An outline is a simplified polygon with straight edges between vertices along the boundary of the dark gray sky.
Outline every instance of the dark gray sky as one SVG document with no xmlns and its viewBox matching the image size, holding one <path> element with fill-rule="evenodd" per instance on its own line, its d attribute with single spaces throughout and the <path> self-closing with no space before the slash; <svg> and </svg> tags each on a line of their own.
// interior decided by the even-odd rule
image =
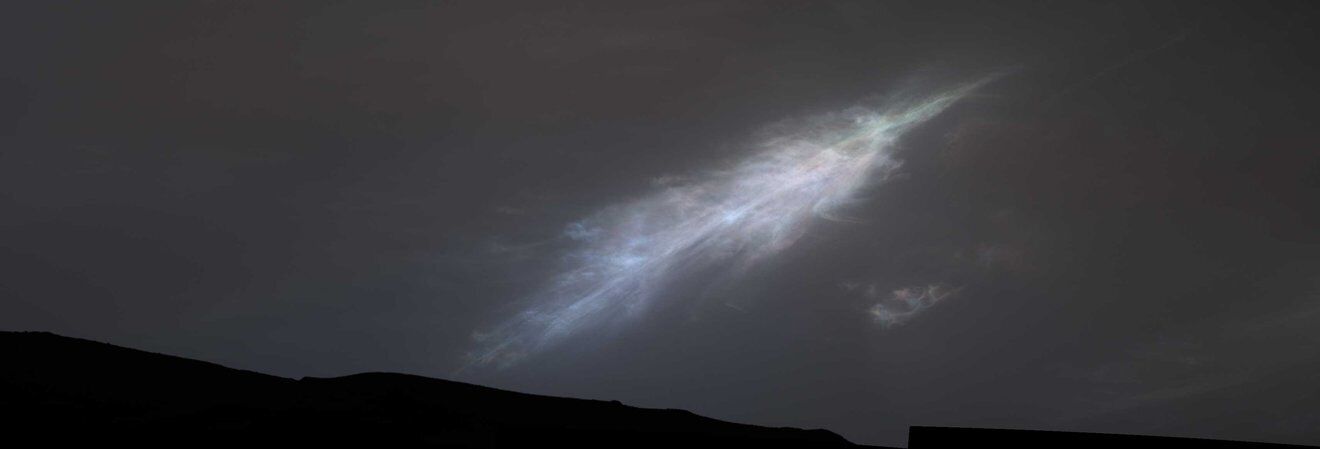
<svg viewBox="0 0 1320 449">
<path fill-rule="evenodd" d="M 1136 433 L 1320 444 L 1320 143 L 1316 8 L 1305 2 L 1173 3 L 947 2 L 524 2 L 29 2 L 8 4 L 0 16 L 0 273 L 0 329 L 45 330 L 287 376 L 332 376 L 364 371 L 402 371 L 542 394 L 620 400 L 637 406 L 682 408 L 720 419 L 768 425 L 829 428 L 858 443 L 904 445 L 908 425 L 982 426 Z M 654 194 L 662 180 L 691 176 L 741 156 L 770 125 L 875 102 L 902 87 L 971 80 L 993 72 L 1009 73 L 903 137 L 900 171 L 847 210 L 858 222 L 814 221 L 794 246 L 713 290 L 679 286 L 665 291 L 667 304 L 610 331 L 579 336 L 510 367 L 460 369 L 478 334 L 515 314 L 553 275 L 574 243 L 563 236 L 566 226 L 601 210 Z M 884 326 L 868 311 L 903 288 L 930 285 L 956 291 L 901 325 Z"/>
</svg>

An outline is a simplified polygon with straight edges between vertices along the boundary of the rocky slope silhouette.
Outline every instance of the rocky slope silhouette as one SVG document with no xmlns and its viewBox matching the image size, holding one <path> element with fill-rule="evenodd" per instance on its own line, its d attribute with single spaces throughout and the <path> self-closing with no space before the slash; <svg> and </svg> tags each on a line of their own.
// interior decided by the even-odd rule
<svg viewBox="0 0 1320 449">
<path fill-rule="evenodd" d="M 418 376 L 387 373 L 366 373 L 342 377 L 290 379 L 42 332 L 0 332 L 0 441 L 33 443 L 45 446 L 122 444 L 195 447 L 352 445 L 446 447 L 683 447 L 854 447 L 849 441 L 829 431 L 763 427 L 719 421 L 681 410 L 635 408 L 618 402 L 540 396 Z M 1299 446 L 1168 437 L 1026 430 L 926 427 L 911 427 L 908 444 L 915 449 L 956 447 L 1069 448 L 1155 447 L 1168 448 L 1303 448 Z"/>
<path fill-rule="evenodd" d="M 273 444 L 355 444 L 462 447 L 555 446 L 672 446 L 685 444 L 790 447 L 852 447 L 844 438 L 828 431 L 762 427 L 718 421 L 685 411 L 631 407 L 617 402 L 539 396 L 411 375 L 384 373 L 366 373 L 342 377 L 290 379 L 224 367 L 219 365 L 40 332 L 0 332 L 0 408 L 5 409 L 9 437 L 50 444 L 123 442 L 190 445 Z"/>
</svg>

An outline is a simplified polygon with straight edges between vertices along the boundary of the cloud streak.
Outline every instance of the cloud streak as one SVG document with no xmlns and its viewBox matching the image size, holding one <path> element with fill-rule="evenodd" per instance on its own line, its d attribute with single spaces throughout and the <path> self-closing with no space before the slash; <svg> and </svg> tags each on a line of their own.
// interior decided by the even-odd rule
<svg viewBox="0 0 1320 449">
<path fill-rule="evenodd" d="M 869 311 L 878 323 L 887 328 L 905 324 L 919 314 L 952 296 L 958 293 L 959 289 L 941 285 L 931 285 L 923 287 L 909 287 L 895 290 L 886 298 L 882 298 L 873 286 L 866 292 L 869 298 L 879 300 Z"/>
<path fill-rule="evenodd" d="M 520 313 L 486 332 L 474 333 L 475 349 L 468 355 L 467 366 L 508 366 L 530 354 L 542 351 L 586 330 L 601 328 L 637 317 L 667 297 L 663 294 L 681 280 L 713 274 L 732 277 L 797 243 L 814 217 L 828 218 L 864 187 L 883 179 L 899 166 L 894 154 L 896 142 L 905 132 L 936 116 L 989 79 L 958 86 L 920 100 L 887 105 L 878 109 L 855 109 L 818 118 L 811 126 L 768 139 L 761 149 L 733 167 L 697 177 L 665 177 L 656 193 L 628 203 L 616 205 L 567 226 L 563 234 L 578 246 L 564 257 L 565 266 L 538 294 L 528 299 Z M 947 296 L 943 291 L 929 290 L 912 298 L 912 314 Z M 881 320 L 901 323 L 906 315 L 882 310 Z"/>
</svg>

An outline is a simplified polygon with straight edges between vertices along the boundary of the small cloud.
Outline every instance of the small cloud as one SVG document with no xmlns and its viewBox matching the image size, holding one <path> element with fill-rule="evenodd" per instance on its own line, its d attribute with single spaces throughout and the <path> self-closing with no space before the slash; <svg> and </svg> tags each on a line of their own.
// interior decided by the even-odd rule
<svg viewBox="0 0 1320 449">
<path fill-rule="evenodd" d="M 961 289 L 937 284 L 933 285 L 910 287 L 894 290 L 885 298 L 873 285 L 866 288 L 866 297 L 879 300 L 868 312 L 885 328 L 905 324 L 922 312 L 958 293 Z"/>
<path fill-rule="evenodd" d="M 564 231 L 566 236 L 575 241 L 591 241 L 597 239 L 602 232 L 600 227 L 590 225 L 589 223 L 582 221 L 577 221 L 569 224 Z"/>
</svg>

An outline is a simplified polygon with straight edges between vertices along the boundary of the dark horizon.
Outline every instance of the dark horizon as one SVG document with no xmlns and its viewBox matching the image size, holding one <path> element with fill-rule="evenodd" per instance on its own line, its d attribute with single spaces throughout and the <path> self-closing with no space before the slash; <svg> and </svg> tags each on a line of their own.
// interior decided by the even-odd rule
<svg viewBox="0 0 1320 449">
<path fill-rule="evenodd" d="M 1320 205 L 1319 8 L 1309 2 L 491 2 L 45 2 L 8 4 L 0 21 L 6 58 L 0 90 L 7 132 L 0 135 L 0 330 L 46 331 L 282 376 L 332 377 L 367 371 L 401 372 L 550 396 L 616 399 L 638 407 L 683 409 L 720 420 L 833 431 L 856 443 L 902 446 L 911 425 L 1062 430 L 1320 445 Z"/>
<path fill-rule="evenodd" d="M 8 441 L 66 444 L 127 443 L 142 446 L 190 444 L 211 447 L 251 444 L 343 445 L 348 444 L 457 447 L 567 446 L 580 447 L 669 447 L 698 444 L 738 447 L 861 447 L 826 429 L 776 428 L 715 420 L 683 410 L 638 408 L 615 401 L 533 395 L 458 382 L 397 373 L 368 372 L 333 378 L 285 378 L 194 360 L 44 332 L 0 332 L 0 357 L 7 362 L 0 375 L 0 402 L 8 411 Z M 1028 430 L 916 426 L 909 427 L 907 447 L 915 449 L 955 447 L 1073 448 L 1080 449 L 1134 446 L 1199 449 L 1300 449 L 1314 447 L 1251 442 L 1158 436 Z"/>
</svg>

